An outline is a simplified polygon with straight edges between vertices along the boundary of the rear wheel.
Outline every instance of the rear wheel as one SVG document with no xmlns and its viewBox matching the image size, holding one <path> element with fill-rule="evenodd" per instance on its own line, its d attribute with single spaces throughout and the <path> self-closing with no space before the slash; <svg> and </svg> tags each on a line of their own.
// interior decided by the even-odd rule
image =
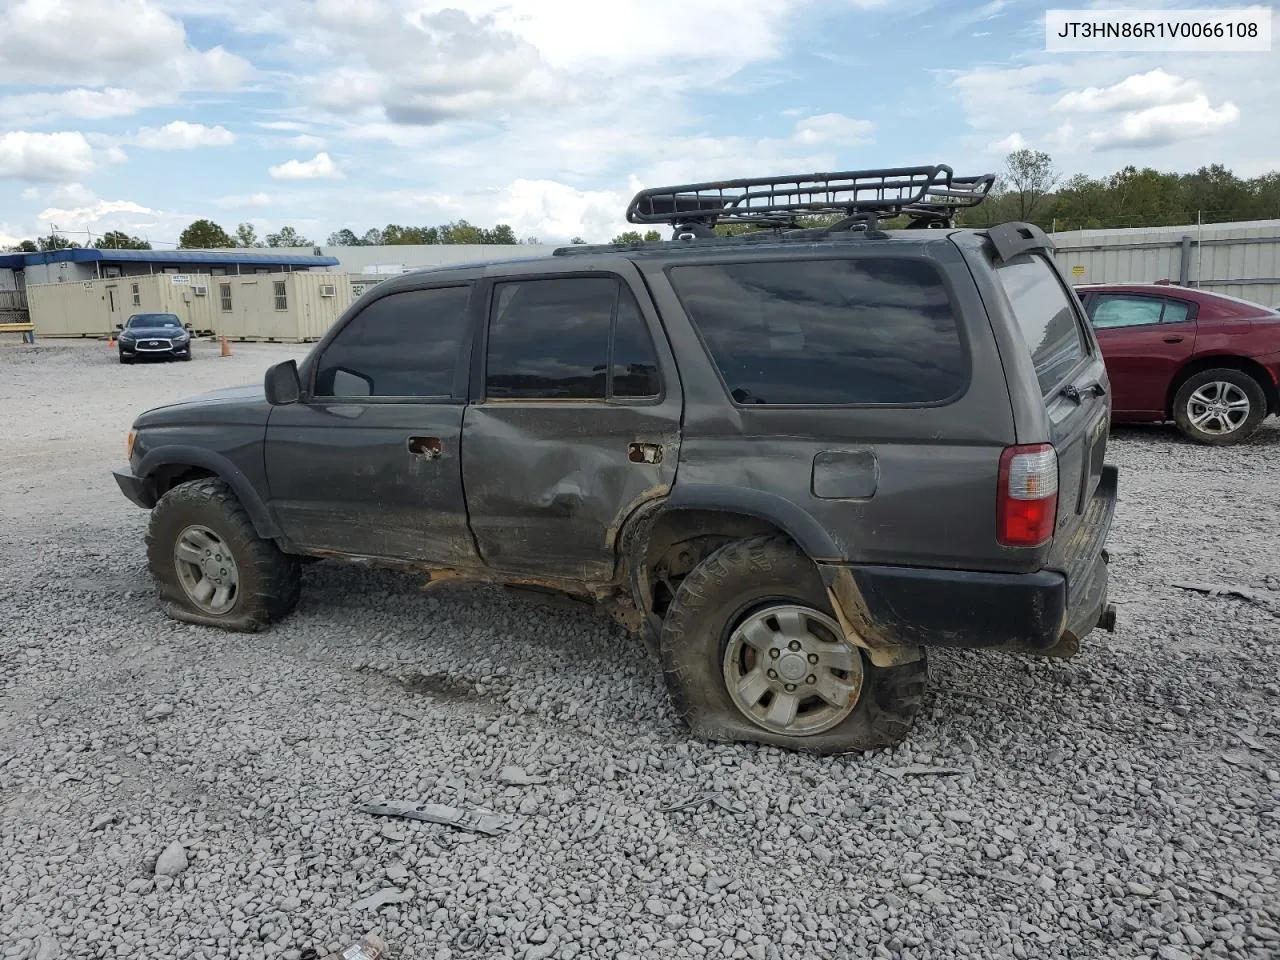
<svg viewBox="0 0 1280 960">
<path fill-rule="evenodd" d="M 287 615 L 296 607 L 300 593 L 300 568 L 297 559 L 280 551 L 273 542 L 259 537 L 242 505 L 224 482 L 215 478 L 203 478 L 178 485 L 164 495 L 153 510 L 147 537 L 149 567 L 163 599 L 169 601 L 169 614 L 179 619 L 235 630 L 255 631 Z"/>
<path fill-rule="evenodd" d="M 814 563 L 786 538 L 767 536 L 730 542 L 707 558 L 682 582 L 664 622 L 660 651 L 670 695 L 678 711 L 696 734 L 715 740 L 747 740 L 818 753 L 834 753 L 890 746 L 904 739 L 921 704 L 927 678 L 926 659 L 891 668 L 875 667 L 860 649 L 848 642 L 835 619 Z"/>
<path fill-rule="evenodd" d="M 1199 372 L 1188 378 L 1178 390 L 1173 403 L 1175 419 L 1180 430 L 1190 439 L 1209 445 L 1227 445 L 1243 441 L 1254 434 L 1267 414 L 1267 398 L 1260 384 L 1247 373 L 1233 368 L 1219 368 Z"/>
</svg>

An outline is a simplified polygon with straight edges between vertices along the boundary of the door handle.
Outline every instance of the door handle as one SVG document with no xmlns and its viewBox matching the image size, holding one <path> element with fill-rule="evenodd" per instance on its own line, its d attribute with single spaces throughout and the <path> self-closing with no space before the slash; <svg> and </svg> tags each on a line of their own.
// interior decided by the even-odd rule
<svg viewBox="0 0 1280 960">
<path fill-rule="evenodd" d="M 662 462 L 663 451 L 661 445 L 652 443 L 631 442 L 628 446 L 628 460 L 634 463 L 649 464 L 658 464 Z"/>
<path fill-rule="evenodd" d="M 1175 335 L 1173 336 L 1167 336 L 1163 338 L 1164 343 L 1174 344 L 1183 342 L 1185 338 L 1182 336 Z"/>
<path fill-rule="evenodd" d="M 410 454 L 427 459 L 436 459 L 442 454 L 442 445 L 440 439 L 435 437 L 410 436 L 407 441 L 407 448 Z"/>
</svg>

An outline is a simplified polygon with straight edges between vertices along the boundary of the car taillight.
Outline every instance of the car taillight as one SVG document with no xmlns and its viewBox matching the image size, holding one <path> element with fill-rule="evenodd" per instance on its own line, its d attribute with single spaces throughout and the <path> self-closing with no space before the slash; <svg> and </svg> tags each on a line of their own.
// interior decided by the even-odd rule
<svg viewBox="0 0 1280 960">
<path fill-rule="evenodd" d="M 1014 547 L 1033 547 L 1042 545 L 1052 538 L 1055 524 L 1058 493 L 1058 466 L 1056 452 L 1050 444 L 1013 446 L 1004 450 L 1000 459 L 997 513 L 997 541 L 1003 545 Z"/>
</svg>

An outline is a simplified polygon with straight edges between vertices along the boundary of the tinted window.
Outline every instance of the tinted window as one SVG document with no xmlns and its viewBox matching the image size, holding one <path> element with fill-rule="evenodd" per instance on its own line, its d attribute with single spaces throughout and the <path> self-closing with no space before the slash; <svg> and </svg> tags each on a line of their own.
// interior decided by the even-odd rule
<svg viewBox="0 0 1280 960">
<path fill-rule="evenodd" d="M 892 259 L 835 259 L 673 267 L 670 276 L 685 308 L 700 331 L 734 399 L 740 403 L 801 404 L 897 404 L 941 401 L 956 394 L 967 380 L 967 364 L 949 299 L 937 271 L 926 262 Z"/>
<path fill-rule="evenodd" d="M 660 383 L 656 356 L 653 345 L 636 301 L 630 290 L 622 286 L 620 290 L 612 351 L 612 396 L 622 398 L 644 398 L 657 396 L 660 392 Z"/>
<path fill-rule="evenodd" d="M 496 285 L 490 324 L 486 372 L 486 395 L 491 398 L 605 399 L 610 333 L 618 283 L 610 278 L 565 278 L 522 281 Z"/>
<path fill-rule="evenodd" d="M 139 314 L 130 318 L 127 326 L 141 328 L 176 327 L 181 326 L 179 319 L 176 315 L 168 314 Z"/>
<path fill-rule="evenodd" d="M 342 397 L 379 396 L 414 397 L 445 397 L 452 393 L 459 346 L 464 334 L 470 287 L 462 286 L 396 293 L 373 301 L 346 325 L 324 352 L 317 369 L 316 395 Z"/>
<path fill-rule="evenodd" d="M 1190 311 L 1190 305 L 1186 301 L 1166 300 L 1164 306 L 1161 322 L 1166 323 L 1175 323 L 1187 321 Z"/>
<path fill-rule="evenodd" d="M 1075 314 L 1065 290 L 1047 261 L 1041 257 L 1026 256 L 997 267 L 996 272 L 1012 305 L 1025 342 L 1031 354 L 1041 389 L 1047 393 L 1061 382 L 1069 371 L 1084 355 L 1084 345 Z"/>
<path fill-rule="evenodd" d="M 1093 324 L 1096 328 L 1105 329 L 1153 324 L 1160 323 L 1163 301 L 1154 298 L 1142 297 L 1128 297 L 1112 295 L 1101 295 L 1095 300 L 1091 318 Z"/>
</svg>

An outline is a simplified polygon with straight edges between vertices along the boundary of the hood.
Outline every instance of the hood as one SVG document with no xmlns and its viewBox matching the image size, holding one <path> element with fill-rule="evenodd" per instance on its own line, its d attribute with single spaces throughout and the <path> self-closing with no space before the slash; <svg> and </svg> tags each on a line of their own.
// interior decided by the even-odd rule
<svg viewBox="0 0 1280 960">
<path fill-rule="evenodd" d="M 149 410 L 138 416 L 134 423 L 135 430 L 165 425 L 206 423 L 237 424 L 265 424 L 270 409 L 262 383 L 220 389 Z"/>
</svg>

